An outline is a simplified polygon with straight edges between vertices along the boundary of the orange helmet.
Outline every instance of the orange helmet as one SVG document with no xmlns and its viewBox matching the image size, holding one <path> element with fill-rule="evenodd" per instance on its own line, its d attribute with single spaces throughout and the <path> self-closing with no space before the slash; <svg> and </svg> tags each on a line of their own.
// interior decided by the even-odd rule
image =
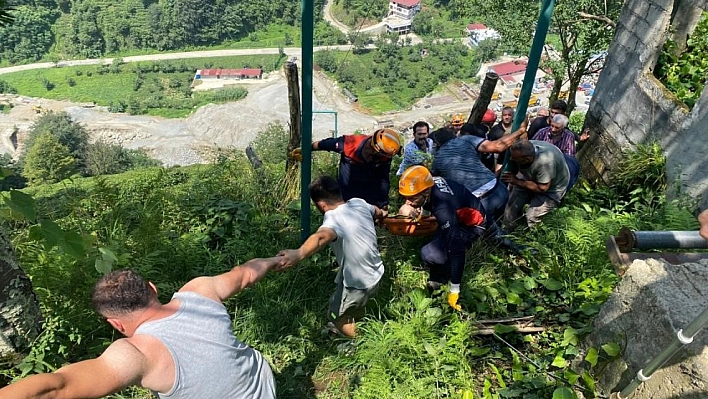
<svg viewBox="0 0 708 399">
<path fill-rule="evenodd" d="M 434 182 L 431 174 L 428 169 L 423 166 L 417 165 L 409 168 L 404 171 L 399 180 L 399 193 L 404 196 L 414 196 L 433 186 Z"/>
<path fill-rule="evenodd" d="M 451 120 L 451 125 L 457 127 L 461 126 L 465 123 L 464 118 L 465 117 L 461 114 L 457 114 L 453 116 Z"/>
<path fill-rule="evenodd" d="M 400 152 L 401 146 L 400 136 L 394 130 L 385 128 L 386 129 L 380 129 L 374 132 L 371 140 L 372 146 L 376 151 L 378 153 L 385 156 L 392 157 Z"/>
</svg>

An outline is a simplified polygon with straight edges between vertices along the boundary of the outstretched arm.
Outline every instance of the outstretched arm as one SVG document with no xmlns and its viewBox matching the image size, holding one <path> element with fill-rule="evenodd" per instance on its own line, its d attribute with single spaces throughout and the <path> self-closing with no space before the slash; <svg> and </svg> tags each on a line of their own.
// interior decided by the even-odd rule
<svg viewBox="0 0 708 399">
<path fill-rule="evenodd" d="M 100 398 L 116 392 L 131 385 L 139 385 L 145 373 L 147 360 L 141 352 L 125 339 L 121 339 L 110 345 L 100 357 L 72 364 L 61 368 L 55 372 L 30 376 L 8 386 L 0 389 L 0 399 L 48 399 L 61 398 L 65 399 L 82 398 Z"/>
<path fill-rule="evenodd" d="M 523 135 L 526 134 L 526 129 L 528 124 L 528 120 L 524 120 L 519 128 L 514 132 L 510 134 L 502 136 L 502 137 L 496 140 L 487 140 L 482 142 L 479 146 L 477 150 L 483 153 L 500 153 L 504 151 L 510 147 L 513 143 Z"/>
<path fill-rule="evenodd" d="M 181 288 L 179 292 L 192 291 L 214 300 L 222 302 L 232 296 L 246 288 L 253 285 L 264 277 L 268 271 L 275 269 L 280 265 L 281 258 L 276 256 L 269 258 L 261 258 L 253 259 L 241 265 L 235 267 L 228 272 L 212 277 L 205 276 L 196 278 L 190 281 Z"/>
<path fill-rule="evenodd" d="M 698 216 L 698 220 L 700 224 L 700 234 L 704 239 L 708 240 L 708 209 L 706 209 Z"/>
<path fill-rule="evenodd" d="M 303 243 L 299 249 L 284 250 L 280 251 L 278 255 L 281 256 L 280 265 L 285 268 L 293 266 L 302 260 L 312 255 L 329 243 L 337 239 L 337 235 L 333 229 L 325 227 L 321 227 Z"/>
</svg>

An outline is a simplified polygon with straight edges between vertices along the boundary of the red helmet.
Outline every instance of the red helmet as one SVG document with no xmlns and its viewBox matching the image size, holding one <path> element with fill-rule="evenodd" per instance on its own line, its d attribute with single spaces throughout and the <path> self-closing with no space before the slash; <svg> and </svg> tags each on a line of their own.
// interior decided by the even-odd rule
<svg viewBox="0 0 708 399">
<path fill-rule="evenodd" d="M 482 118 L 481 122 L 484 123 L 490 124 L 495 122 L 497 117 L 495 112 L 491 109 L 487 109 Z"/>
</svg>

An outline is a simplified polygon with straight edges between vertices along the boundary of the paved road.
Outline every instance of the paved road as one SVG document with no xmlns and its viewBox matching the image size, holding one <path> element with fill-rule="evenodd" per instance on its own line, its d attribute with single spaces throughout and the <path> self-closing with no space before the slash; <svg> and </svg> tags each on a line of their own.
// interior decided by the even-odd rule
<svg viewBox="0 0 708 399">
<path fill-rule="evenodd" d="M 279 54 L 279 48 L 259 48 L 257 49 L 236 49 L 214 50 L 168 53 L 159 53 L 146 55 L 123 57 L 122 60 L 126 63 L 148 61 L 169 60 L 189 58 L 222 57 L 230 56 L 261 55 Z M 0 75 L 26 70 L 87 65 L 98 65 L 102 64 L 107 65 L 113 63 L 113 58 L 99 58 L 95 59 L 69 60 L 55 63 L 47 62 L 22 65 L 0 68 Z M 347 51 L 351 49 L 352 45 L 338 45 L 334 46 L 320 46 L 314 47 L 314 51 L 334 50 Z M 302 49 L 295 47 L 284 48 L 285 55 L 301 57 Z M 369 44 L 368 48 L 374 48 L 375 46 Z"/>
</svg>

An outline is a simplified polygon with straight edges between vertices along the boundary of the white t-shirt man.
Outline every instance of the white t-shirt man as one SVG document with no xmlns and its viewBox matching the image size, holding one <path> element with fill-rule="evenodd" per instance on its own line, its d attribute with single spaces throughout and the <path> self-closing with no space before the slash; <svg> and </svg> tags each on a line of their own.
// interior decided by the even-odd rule
<svg viewBox="0 0 708 399">
<path fill-rule="evenodd" d="M 341 268 L 335 282 L 339 283 L 340 279 L 343 279 L 343 285 L 348 288 L 367 289 L 376 285 L 385 271 L 377 245 L 377 240 L 374 222 L 375 208 L 361 199 L 353 198 L 332 210 L 325 212 L 322 227 L 330 228 L 335 232 L 337 237 L 330 245 Z"/>
</svg>

